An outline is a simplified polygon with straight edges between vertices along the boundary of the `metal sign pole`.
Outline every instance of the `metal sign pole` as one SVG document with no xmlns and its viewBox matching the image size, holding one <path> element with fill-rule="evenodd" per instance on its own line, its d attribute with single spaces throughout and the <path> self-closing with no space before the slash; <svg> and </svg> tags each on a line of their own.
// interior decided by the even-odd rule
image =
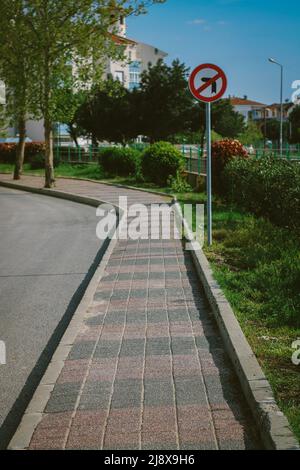
<svg viewBox="0 0 300 470">
<path fill-rule="evenodd" d="M 212 168 L 211 145 L 211 104 L 210 102 L 206 104 L 206 130 L 207 152 L 207 222 L 208 242 L 208 246 L 212 246 Z"/>
</svg>

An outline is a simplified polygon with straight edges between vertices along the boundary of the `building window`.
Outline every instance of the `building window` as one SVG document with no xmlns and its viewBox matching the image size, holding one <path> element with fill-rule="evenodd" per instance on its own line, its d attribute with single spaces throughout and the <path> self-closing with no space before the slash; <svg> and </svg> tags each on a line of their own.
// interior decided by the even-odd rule
<svg viewBox="0 0 300 470">
<path fill-rule="evenodd" d="M 123 85 L 124 83 L 124 72 L 122 71 L 116 71 L 114 75 L 115 80 L 119 80 Z"/>
<path fill-rule="evenodd" d="M 131 71 L 130 74 L 130 82 L 132 83 L 139 84 L 140 82 L 140 73 L 135 71 Z"/>
</svg>

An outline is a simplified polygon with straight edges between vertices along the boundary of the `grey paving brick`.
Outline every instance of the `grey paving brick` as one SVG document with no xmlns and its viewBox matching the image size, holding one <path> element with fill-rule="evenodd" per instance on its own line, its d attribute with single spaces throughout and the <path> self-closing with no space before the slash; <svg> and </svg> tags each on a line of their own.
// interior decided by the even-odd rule
<svg viewBox="0 0 300 470">
<path fill-rule="evenodd" d="M 205 389 L 200 376 L 194 377 L 190 377 L 176 378 L 175 381 L 176 398 L 178 406 L 183 405 L 206 405 L 206 398 Z"/>
<path fill-rule="evenodd" d="M 112 311 L 108 312 L 105 318 L 105 325 L 120 325 L 124 324 L 125 320 L 126 314 L 125 310 L 121 311 Z"/>
<path fill-rule="evenodd" d="M 171 377 L 168 379 L 146 379 L 144 385 L 145 389 L 144 390 L 144 398 L 145 406 L 174 406 L 174 390 Z"/>
<path fill-rule="evenodd" d="M 164 279 L 165 276 L 163 275 L 166 273 L 162 272 L 150 272 L 149 275 L 149 279 L 154 280 L 160 280 Z"/>
<path fill-rule="evenodd" d="M 136 280 L 147 280 L 148 278 L 148 272 L 144 272 L 140 273 L 136 272 L 138 273 L 134 273 L 133 279 Z"/>
<path fill-rule="evenodd" d="M 180 337 L 172 337 L 171 346 L 173 355 L 189 355 L 197 352 L 196 351 L 196 350 L 194 338 Z"/>
<path fill-rule="evenodd" d="M 168 317 L 170 322 L 185 322 L 189 321 L 189 317 L 188 312 L 186 308 L 174 308 L 168 307 Z"/>
<path fill-rule="evenodd" d="M 123 340 L 121 349 L 120 356 L 125 357 L 142 356 L 144 355 L 145 343 L 145 338 L 141 338 L 143 339 L 131 339 Z"/>
<path fill-rule="evenodd" d="M 142 380 L 129 379 L 127 380 L 119 380 L 114 383 L 114 389 L 111 406 L 113 408 L 137 408 L 141 407 L 142 403 Z"/>
<path fill-rule="evenodd" d="M 104 314 L 94 316 L 94 317 L 89 318 L 86 320 L 86 324 L 90 326 L 99 326 L 103 324 L 104 322 L 105 314 L 103 313 Z"/>
<path fill-rule="evenodd" d="M 146 298 L 148 295 L 148 290 L 146 289 L 132 289 L 130 292 L 130 298 Z"/>
<path fill-rule="evenodd" d="M 85 342 L 78 342 L 73 345 L 71 350 L 68 356 L 68 359 L 71 360 L 87 359 L 91 357 L 95 345 L 95 341 L 87 341 Z"/>
<path fill-rule="evenodd" d="M 120 341 L 113 341 L 101 340 L 97 346 L 95 352 L 94 357 L 97 358 L 108 358 L 117 357 L 119 353 L 120 345 Z"/>
<path fill-rule="evenodd" d="M 201 336 L 195 338 L 197 347 L 199 349 L 210 349 L 208 350 L 217 349 L 224 349 L 224 346 L 222 341 L 220 337 L 216 336 Z"/>
<path fill-rule="evenodd" d="M 56 384 L 54 389 L 47 404 L 45 411 L 47 413 L 57 413 L 71 411 L 74 409 L 77 399 L 81 385 L 81 383 L 66 383 L 62 384 Z"/>
<path fill-rule="evenodd" d="M 171 352 L 170 347 L 170 339 L 167 337 L 163 337 L 159 338 L 147 338 L 146 347 L 146 355 L 149 356 L 154 356 L 156 355 L 161 356 L 166 355 L 170 355 Z"/>
<path fill-rule="evenodd" d="M 154 324 L 157 323 L 166 323 L 168 322 L 168 318 L 167 311 L 163 309 L 151 309 L 147 311 L 147 319 L 148 323 Z"/>
<path fill-rule="evenodd" d="M 124 300 L 124 301 L 128 299 L 129 295 L 129 289 L 115 289 L 111 297 L 112 302 L 114 300 Z"/>
<path fill-rule="evenodd" d="M 237 403 L 240 401 L 240 397 L 243 397 L 242 392 L 235 376 L 233 380 L 231 376 L 228 377 L 224 376 L 220 377 L 217 373 L 216 375 L 205 375 L 204 377 L 205 383 L 207 390 L 208 397 L 211 404 L 220 404 L 225 403 L 229 405 Z"/>
<path fill-rule="evenodd" d="M 150 299 L 153 298 L 165 298 L 165 289 L 160 289 L 160 288 L 158 289 L 149 289 L 149 294 L 148 294 Z"/>
<path fill-rule="evenodd" d="M 147 316 L 146 315 L 146 311 L 142 311 L 128 310 L 126 316 L 126 321 L 128 324 L 132 324 L 136 323 L 141 324 L 145 324 Z"/>
<path fill-rule="evenodd" d="M 111 397 L 112 391 L 112 384 L 108 382 L 87 382 L 85 386 L 80 400 L 78 410 L 104 410 L 108 409 Z"/>
</svg>

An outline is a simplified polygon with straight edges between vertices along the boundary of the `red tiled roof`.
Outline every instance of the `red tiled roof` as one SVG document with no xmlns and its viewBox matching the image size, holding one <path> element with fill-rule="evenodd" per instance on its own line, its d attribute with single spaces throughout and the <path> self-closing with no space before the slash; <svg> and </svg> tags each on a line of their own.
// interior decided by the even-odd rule
<svg viewBox="0 0 300 470">
<path fill-rule="evenodd" d="M 235 97 L 231 97 L 230 100 L 231 104 L 234 106 L 243 106 L 241 105 L 250 106 L 259 106 L 263 107 L 267 105 L 255 101 L 242 98 Z"/>
<path fill-rule="evenodd" d="M 112 39 L 115 43 L 120 45 L 129 44 L 133 45 L 138 44 L 134 41 L 129 39 L 115 34 L 112 34 L 110 35 Z"/>
</svg>

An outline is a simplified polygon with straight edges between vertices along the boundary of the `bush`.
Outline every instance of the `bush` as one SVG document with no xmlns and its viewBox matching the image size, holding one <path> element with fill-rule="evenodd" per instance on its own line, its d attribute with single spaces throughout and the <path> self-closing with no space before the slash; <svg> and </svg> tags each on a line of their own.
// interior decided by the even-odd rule
<svg viewBox="0 0 300 470">
<path fill-rule="evenodd" d="M 15 143 L 0 143 L 0 163 L 15 164 L 17 144 Z M 42 142 L 26 142 L 25 147 L 25 155 L 24 162 L 27 163 L 31 162 L 34 157 L 39 154 L 45 151 L 45 144 Z"/>
<path fill-rule="evenodd" d="M 168 180 L 168 186 L 171 190 L 173 192 L 178 193 L 182 193 L 193 192 L 192 188 L 185 178 L 179 171 L 175 177 L 170 177 Z"/>
<path fill-rule="evenodd" d="M 26 163 L 30 163 L 37 155 L 42 154 L 45 152 L 45 143 L 43 142 L 29 142 L 25 144 L 25 161 Z"/>
<path fill-rule="evenodd" d="M 297 163 L 293 163 L 283 160 L 276 160 L 269 157 L 260 160 L 248 159 L 238 159 L 229 163 L 224 170 L 224 178 L 226 195 L 228 199 L 244 209 L 253 213 L 258 216 L 263 216 L 267 218 L 276 225 L 300 230 L 300 167 Z"/>
<path fill-rule="evenodd" d="M 246 158 L 248 156 L 246 151 L 241 143 L 237 140 L 228 139 L 224 139 L 219 141 L 212 144 L 212 170 L 213 184 L 214 188 L 220 195 L 223 191 L 224 182 L 223 181 L 223 173 L 224 169 L 228 162 L 238 157 L 242 158 Z"/>
<path fill-rule="evenodd" d="M 39 154 L 35 156 L 30 163 L 30 169 L 33 170 L 44 169 L 45 167 L 45 158 L 44 154 Z M 54 155 L 53 164 L 54 168 L 58 167 L 59 163 L 59 158 Z"/>
<path fill-rule="evenodd" d="M 4 163 L 13 164 L 15 163 L 16 155 L 16 144 L 8 143 L 0 143 L 0 163 Z"/>
<path fill-rule="evenodd" d="M 173 145 L 167 142 L 159 142 L 152 145 L 143 153 L 141 165 L 142 169 L 142 173 L 145 178 L 146 179 L 159 185 L 166 185 L 170 177 L 177 177 L 177 174 L 183 170 L 184 166 L 184 160 L 180 151 L 176 149 Z"/>
<path fill-rule="evenodd" d="M 105 172 L 112 175 L 119 176 L 135 176 L 139 174 L 140 164 L 140 152 L 136 150 L 128 148 L 124 148 L 110 147 L 100 151 L 99 162 Z"/>
</svg>

